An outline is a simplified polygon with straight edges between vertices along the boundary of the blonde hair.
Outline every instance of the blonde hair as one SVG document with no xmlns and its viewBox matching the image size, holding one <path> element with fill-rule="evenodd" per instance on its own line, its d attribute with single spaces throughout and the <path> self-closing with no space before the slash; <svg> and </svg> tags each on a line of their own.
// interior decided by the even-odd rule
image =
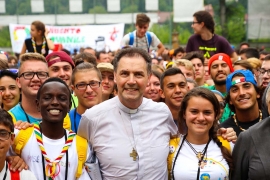
<svg viewBox="0 0 270 180">
<path fill-rule="evenodd" d="M 262 61 L 256 58 L 250 58 L 248 59 L 247 60 L 254 69 L 262 68 L 261 67 L 262 63 L 260 62 Z"/>
<path fill-rule="evenodd" d="M 38 53 L 25 53 L 22 55 L 21 56 L 19 71 L 20 73 L 20 68 L 21 68 L 24 62 L 29 61 L 34 61 L 32 60 L 44 62 L 45 65 L 48 66 L 47 63 L 47 62 L 44 56 Z"/>
<path fill-rule="evenodd" d="M 165 71 L 163 67 L 159 65 L 153 64 L 152 64 L 151 68 L 152 70 L 157 71 L 161 73 L 163 73 Z"/>
<path fill-rule="evenodd" d="M 188 69 L 191 70 L 195 71 L 194 70 L 194 68 L 192 62 L 186 59 L 179 59 L 175 60 L 175 61 L 172 66 L 173 67 L 183 66 Z"/>
</svg>

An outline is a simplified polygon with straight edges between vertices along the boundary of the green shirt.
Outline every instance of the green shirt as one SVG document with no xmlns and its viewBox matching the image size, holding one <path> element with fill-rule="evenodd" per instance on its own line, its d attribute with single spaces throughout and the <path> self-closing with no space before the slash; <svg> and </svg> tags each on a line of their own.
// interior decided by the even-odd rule
<svg viewBox="0 0 270 180">
<path fill-rule="evenodd" d="M 233 116 L 233 113 L 230 109 L 227 103 L 226 106 L 225 106 L 223 114 L 220 120 L 219 119 L 220 123 L 221 123 L 228 119 L 232 114 Z M 215 85 L 211 85 L 213 86 L 201 86 L 205 88 L 206 88 L 210 90 L 216 90 Z M 225 93 L 222 93 L 222 94 L 225 98 L 227 95 L 226 91 Z"/>
</svg>

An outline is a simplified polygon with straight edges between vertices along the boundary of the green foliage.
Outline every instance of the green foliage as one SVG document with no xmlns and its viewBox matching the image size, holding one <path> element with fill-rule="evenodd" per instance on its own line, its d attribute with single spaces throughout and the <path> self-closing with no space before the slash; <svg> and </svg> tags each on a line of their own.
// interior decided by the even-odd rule
<svg viewBox="0 0 270 180">
<path fill-rule="evenodd" d="M 128 6 L 124 8 L 121 12 L 124 13 L 131 13 L 138 12 L 138 6 L 134 4 L 129 6 Z"/>
<path fill-rule="evenodd" d="M 168 44 L 170 39 L 170 34 L 169 29 L 170 29 L 168 24 L 153 24 L 153 25 L 150 30 L 150 31 L 154 32 L 163 44 Z"/>
<path fill-rule="evenodd" d="M 174 0 L 159 0 L 159 10 L 161 11 L 172 12 L 173 10 L 173 5 L 172 7 L 173 1 Z"/>
<path fill-rule="evenodd" d="M 9 28 L 10 27 L 6 26 L 1 29 L 0 30 L 0 38 L 1 36 L 0 41 L 0 47 L 11 47 L 11 43 L 10 39 Z"/>
<path fill-rule="evenodd" d="M 88 13 L 93 14 L 106 14 L 107 13 L 106 9 L 102 6 L 96 6 L 88 11 L 90 12 Z"/>
</svg>

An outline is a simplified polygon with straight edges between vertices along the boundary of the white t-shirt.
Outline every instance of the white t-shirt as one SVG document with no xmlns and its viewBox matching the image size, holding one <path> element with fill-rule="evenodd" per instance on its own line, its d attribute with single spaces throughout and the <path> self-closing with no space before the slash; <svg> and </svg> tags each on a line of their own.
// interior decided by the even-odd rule
<svg viewBox="0 0 270 180">
<path fill-rule="evenodd" d="M 35 180 L 37 179 L 31 171 L 27 170 L 22 170 L 20 173 L 20 180 Z M 4 167 L 0 173 L 0 179 L 2 180 L 4 177 L 6 170 L 6 161 Z M 7 171 L 6 180 L 10 180 L 11 178 L 10 172 L 8 167 Z"/>
<path fill-rule="evenodd" d="M 213 180 L 228 180 L 229 178 L 229 167 L 226 161 L 223 157 L 221 151 L 221 150 L 216 143 L 212 140 L 211 140 L 208 146 L 207 152 L 206 152 L 204 160 L 204 167 L 200 169 L 200 173 L 199 178 L 201 180 Z M 198 160 L 195 154 L 189 145 L 188 145 L 186 141 L 183 144 L 175 163 L 174 172 L 174 176 L 175 180 L 193 180 L 197 178 L 198 166 Z M 207 144 L 197 145 L 189 143 L 195 148 L 196 152 L 202 152 L 206 145 Z M 182 142 L 181 140 L 178 147 L 175 152 L 175 157 L 177 153 L 179 148 Z M 232 149 L 234 145 L 230 142 L 231 148 Z M 183 139 L 183 137 L 180 138 Z"/>
<path fill-rule="evenodd" d="M 29 167 L 29 170 L 34 173 L 38 180 L 43 180 L 43 174 L 42 157 L 41 151 L 37 142 L 36 137 L 34 131 L 24 147 L 21 154 L 22 159 L 24 160 Z M 48 156 L 51 160 L 53 160 L 58 157 L 65 143 L 65 137 L 60 138 L 62 139 L 55 140 L 47 138 L 44 134 L 42 136 L 44 147 Z M 76 178 L 77 169 L 78 161 L 78 157 L 76 145 L 76 138 L 74 138 L 72 143 L 68 150 L 68 159 L 69 163 L 68 168 L 68 180 L 75 180 Z M 66 153 L 62 158 L 61 160 L 56 167 L 56 173 L 59 172 L 59 173 L 55 178 L 54 180 L 64 180 L 65 178 L 66 164 Z M 83 173 L 82 174 L 78 180 L 89 180 L 91 179 L 85 169 L 83 169 Z M 87 160 L 89 157 L 90 151 L 88 147 L 87 154 Z M 19 131 L 15 129 L 15 135 L 17 135 Z M 46 163 L 45 168 L 46 168 L 47 163 L 44 158 L 45 165 Z M 68 136 L 68 132 L 67 130 L 67 134 Z"/>
<path fill-rule="evenodd" d="M 147 51 L 148 52 L 150 47 L 148 47 L 148 40 L 146 34 L 144 37 L 140 38 L 136 36 L 136 30 L 132 32 L 134 36 L 133 48 L 134 47 L 139 47 Z M 149 32 L 151 36 L 152 41 L 151 42 L 151 46 L 155 48 L 161 43 L 159 39 L 157 37 L 153 32 Z M 121 47 L 128 46 L 130 41 L 130 37 L 129 33 L 127 34 L 123 37 L 123 38 L 121 42 Z"/>
</svg>

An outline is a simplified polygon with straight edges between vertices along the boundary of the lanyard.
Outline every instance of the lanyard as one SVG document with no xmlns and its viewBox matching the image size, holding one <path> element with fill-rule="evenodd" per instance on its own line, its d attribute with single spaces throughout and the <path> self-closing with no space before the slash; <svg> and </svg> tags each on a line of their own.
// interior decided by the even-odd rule
<svg viewBox="0 0 270 180">
<path fill-rule="evenodd" d="M 75 108 L 74 115 L 74 121 L 73 119 L 75 133 L 77 134 L 77 129 L 76 120 L 77 108 Z"/>
<path fill-rule="evenodd" d="M 3 179 L 4 180 L 6 180 L 7 173 L 8 167 L 8 163 L 6 161 L 6 168 L 5 173 Z"/>
<path fill-rule="evenodd" d="M 46 180 L 45 166 L 45 162 L 43 154 L 41 152 L 42 159 L 43 173 L 44 180 Z M 68 151 L 66 151 L 66 167 L 65 176 L 65 180 L 67 180 L 68 168 Z M 67 139 L 67 135 L 66 130 L 64 130 L 65 132 L 65 142 Z M 40 131 L 42 136 L 42 130 L 40 126 Z"/>
<path fill-rule="evenodd" d="M 20 102 L 20 106 L 24 113 L 26 117 L 28 123 L 30 123 L 30 122 L 29 118 L 24 109 L 22 105 L 21 104 Z"/>
</svg>

